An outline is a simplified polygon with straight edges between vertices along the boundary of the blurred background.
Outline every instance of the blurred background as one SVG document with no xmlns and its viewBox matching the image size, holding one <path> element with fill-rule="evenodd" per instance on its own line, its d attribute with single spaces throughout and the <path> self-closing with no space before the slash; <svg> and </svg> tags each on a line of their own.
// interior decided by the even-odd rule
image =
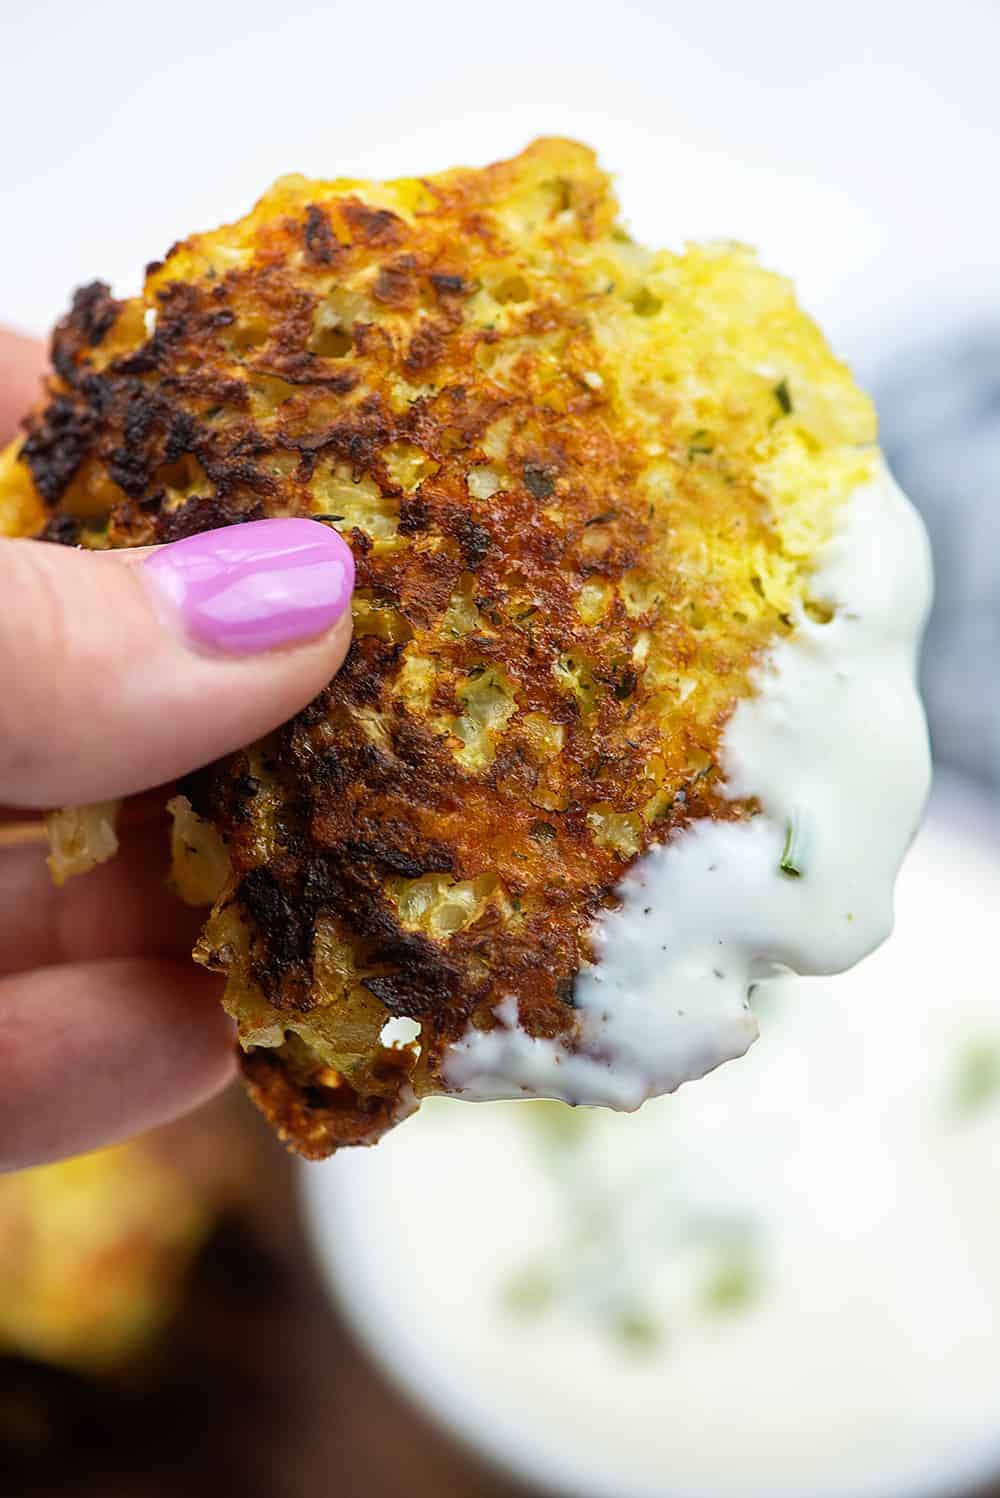
<svg viewBox="0 0 1000 1498">
<path fill-rule="evenodd" d="M 383 1 L 380 6 L 180 0 L 158 9 L 120 0 L 2 0 L 0 322 L 44 334 L 78 285 L 99 275 L 125 294 L 178 236 L 241 214 L 274 176 L 418 173 L 510 155 L 538 133 L 570 133 L 594 145 L 617 178 L 625 217 L 640 240 L 672 246 L 699 236 L 744 238 L 796 282 L 803 300 L 879 402 L 886 452 L 931 530 L 939 586 L 924 658 L 924 683 L 942 788 L 901 898 L 902 922 L 887 965 L 862 972 L 807 1034 L 763 997 L 761 1058 L 749 1081 L 721 1072 L 705 1100 L 553 1144 L 549 1113 L 527 1126 L 494 1109 L 412 1127 L 360 1181 L 353 1160 L 312 1171 L 304 1210 L 295 1173 L 238 1097 L 123 1155 L 0 1183 L 0 1493 L 243 1494 L 265 1498 L 442 1493 L 495 1498 L 541 1483 L 573 1495 L 792 1493 L 798 1498 L 955 1492 L 1000 1473 L 1000 1242 L 988 1165 L 1000 1158 L 1000 992 L 991 955 L 1000 918 L 1000 840 L 993 815 L 1000 777 L 1000 7 L 991 0 L 841 0 L 833 7 L 769 0 L 655 0 L 623 5 Z M 554 1283 L 549 1259 L 581 1212 L 580 1174 L 601 1186 L 588 1212 L 619 1212 L 623 1193 L 640 1198 L 631 1245 L 596 1237 L 633 1299 L 619 1305 L 595 1267 L 587 1285 Z M 511 1222 L 534 1222 L 530 1244 L 473 1195 L 444 1252 L 412 1179 L 447 1179 L 477 1129 L 477 1148 L 524 1161 L 516 1178 L 499 1169 L 495 1197 Z M 665 1138 L 674 1130 L 709 1162 L 714 1196 L 679 1249 L 641 1182 L 675 1177 Z M 888 997 L 894 1024 L 922 1041 L 889 1049 L 873 1087 L 927 1106 L 864 1113 L 865 1015 Z M 746 1110 L 765 1091 L 784 1100 L 738 1180 L 718 1135 L 739 1130 L 741 1087 Z M 673 1420 L 732 1447 L 731 1475 L 657 1435 Z M 769 1369 L 755 1421 L 738 1417 L 739 1387 L 723 1370 Z M 781 1220 L 769 1228 L 743 1188 L 757 1171 Z M 411 1264 L 424 1264 L 420 1313 L 398 1319 Z M 809 1246 L 814 1277 L 777 1276 L 782 1253 Z M 550 1372 L 566 1397 L 503 1372 L 526 1361 Z M 821 1478 L 791 1434 L 824 1430 Z M 692 1316 L 712 1273 L 723 1322 Z M 614 1303 L 618 1338 L 595 1333 L 594 1307 Z M 375 1239 L 365 1225 L 395 1206 L 400 1232 Z M 891 1289 L 893 1252 L 914 1279 L 910 1299 Z M 793 1159 L 787 1145 L 805 1111 L 816 1126 Z M 326 1291 L 349 1287 L 352 1331 Z M 719 1395 L 691 1412 L 699 1376 Z M 945 961 L 950 940 L 981 960 Z M 404 1356 L 407 1318 L 421 1333 Z M 532 1412 L 553 1439 L 530 1436 Z M 599 1476 L 614 1452 L 618 1482 Z M 463 1319 L 481 1341 L 452 1334 Z"/>
</svg>

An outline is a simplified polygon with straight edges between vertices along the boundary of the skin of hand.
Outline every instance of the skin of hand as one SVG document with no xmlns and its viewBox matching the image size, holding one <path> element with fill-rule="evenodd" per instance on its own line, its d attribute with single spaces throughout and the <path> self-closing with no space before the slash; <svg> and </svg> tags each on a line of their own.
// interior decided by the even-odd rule
<svg viewBox="0 0 1000 1498">
<path fill-rule="evenodd" d="M 346 543 L 322 523 L 293 518 L 249 523 L 144 551 L 88 552 L 31 540 L 0 540 L 0 1168 L 18 1168 L 89 1149 L 154 1126 L 190 1109 L 225 1085 L 235 1070 L 233 1029 L 218 1004 L 220 980 L 194 966 L 189 954 L 203 915 L 180 904 L 165 888 L 169 846 L 164 788 L 175 778 L 270 731 L 307 704 L 339 669 L 350 643 L 353 566 Z M 56 890 L 50 881 L 42 840 L 21 835 L 44 809 L 128 796 L 119 827 L 120 851 L 112 861 Z M 38 398 L 45 353 L 33 340 L 0 332 L 0 443 L 14 435 L 21 415 Z"/>
</svg>

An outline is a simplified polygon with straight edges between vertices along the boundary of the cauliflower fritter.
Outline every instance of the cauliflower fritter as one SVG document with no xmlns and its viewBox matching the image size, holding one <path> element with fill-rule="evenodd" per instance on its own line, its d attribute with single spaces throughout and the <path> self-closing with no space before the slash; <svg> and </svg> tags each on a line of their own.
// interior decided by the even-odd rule
<svg viewBox="0 0 1000 1498">
<path fill-rule="evenodd" d="M 0 1178 L 0 1265 L 5 1293 L 0 1301 L 0 1350 L 88 1372 L 105 1372 L 122 1365 L 149 1343 L 174 1308 L 184 1278 L 213 1223 L 202 1194 L 143 1142 L 133 1142 Z"/>
<path fill-rule="evenodd" d="M 875 415 L 782 280 L 732 243 L 648 253 L 622 230 L 608 180 L 587 148 L 564 140 L 539 140 L 511 162 L 382 184 L 282 178 L 239 223 L 182 241 L 149 270 L 142 297 L 117 302 L 100 282 L 81 290 L 55 336 L 49 400 L 0 467 L 0 526 L 81 546 L 139 546 L 268 515 L 313 515 L 342 530 L 357 558 L 354 643 L 343 670 L 320 697 L 275 735 L 187 780 L 176 799 L 175 884 L 191 901 L 215 903 L 195 956 L 228 975 L 225 1005 L 238 1020 L 248 1087 L 287 1141 L 309 1157 L 374 1139 L 441 1083 L 442 1056 L 469 1024 L 490 1029 L 498 1002 L 513 999 L 525 1031 L 574 1045 L 574 978 L 592 956 L 587 933 L 635 858 L 698 818 L 750 818 L 756 808 L 722 794 L 719 737 L 764 650 L 792 632 L 795 607 L 809 604 L 809 569 L 851 491 L 872 472 Z"/>
</svg>

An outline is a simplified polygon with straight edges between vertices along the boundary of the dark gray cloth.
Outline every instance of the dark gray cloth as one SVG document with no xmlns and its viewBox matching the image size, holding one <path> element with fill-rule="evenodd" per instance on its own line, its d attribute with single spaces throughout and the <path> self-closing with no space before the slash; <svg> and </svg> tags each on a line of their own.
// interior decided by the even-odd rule
<svg viewBox="0 0 1000 1498">
<path fill-rule="evenodd" d="M 936 597 L 924 651 L 922 680 L 936 759 L 1000 787 L 1000 317 L 994 322 L 927 346 L 895 368 L 875 389 L 881 419 L 882 439 L 893 473 L 922 513 L 930 533 L 935 560 Z"/>
</svg>

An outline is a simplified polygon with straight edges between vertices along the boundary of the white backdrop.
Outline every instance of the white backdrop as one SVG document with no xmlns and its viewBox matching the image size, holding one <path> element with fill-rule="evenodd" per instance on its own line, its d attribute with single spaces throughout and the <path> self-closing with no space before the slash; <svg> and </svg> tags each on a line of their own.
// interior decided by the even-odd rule
<svg viewBox="0 0 1000 1498">
<path fill-rule="evenodd" d="M 314 5 L 276 0 L 178 0 L 147 7 L 135 0 L 0 0 L 3 29 L 0 100 L 0 319 L 37 331 L 49 325 L 74 285 L 98 274 L 127 290 L 177 236 L 241 213 L 272 177 L 282 172 L 388 174 L 480 162 L 514 151 L 536 132 L 574 133 L 596 145 L 618 176 L 626 213 L 639 234 L 668 243 L 707 234 L 757 242 L 769 262 L 791 273 L 842 349 L 868 372 L 917 322 L 963 314 L 969 304 L 999 299 L 1000 7 L 991 0 L 839 0 L 832 6 L 785 0 L 651 0 L 627 5 L 504 0 L 490 8 L 448 0 Z"/>
</svg>

